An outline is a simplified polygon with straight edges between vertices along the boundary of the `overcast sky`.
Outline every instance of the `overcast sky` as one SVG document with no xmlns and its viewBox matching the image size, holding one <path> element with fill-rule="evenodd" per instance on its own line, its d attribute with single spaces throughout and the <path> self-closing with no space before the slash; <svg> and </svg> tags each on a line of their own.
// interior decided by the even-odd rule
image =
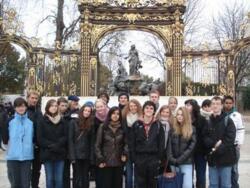
<svg viewBox="0 0 250 188">
<path fill-rule="evenodd" d="M 31 37 L 38 37 L 40 40 L 43 46 L 53 45 L 55 36 L 54 37 L 55 27 L 53 23 L 45 22 L 38 27 L 38 24 L 41 19 L 52 13 L 56 11 L 57 0 L 11 0 L 10 5 L 15 7 L 21 14 L 21 19 L 24 23 L 24 32 L 26 36 Z M 250 0 L 202 0 L 202 5 L 203 9 L 201 13 L 201 24 L 203 28 L 198 37 L 200 37 L 204 40 L 209 40 L 207 33 L 207 27 L 211 22 L 212 18 L 217 15 L 221 11 L 224 4 L 228 4 L 233 5 L 235 1 L 240 1 L 245 3 L 246 9 L 250 10 Z M 129 34 L 123 47 L 126 52 L 128 52 L 131 44 L 134 43 L 139 51 L 145 50 L 145 44 L 143 41 L 144 37 L 140 33 L 138 36 L 138 32 L 133 31 Z M 74 0 L 65 0 L 66 7 L 64 11 L 66 16 L 65 15 L 65 20 L 66 26 L 69 22 L 69 21 L 77 17 L 79 14 L 77 10 L 76 4 Z M 160 73 L 164 70 L 155 62 L 147 62 L 147 60 L 141 56 L 142 61 L 147 65 L 143 69 L 143 73 L 151 75 L 155 75 L 155 71 Z M 124 65 L 127 67 L 129 65 Z M 19 3 L 22 2 L 22 4 Z"/>
</svg>

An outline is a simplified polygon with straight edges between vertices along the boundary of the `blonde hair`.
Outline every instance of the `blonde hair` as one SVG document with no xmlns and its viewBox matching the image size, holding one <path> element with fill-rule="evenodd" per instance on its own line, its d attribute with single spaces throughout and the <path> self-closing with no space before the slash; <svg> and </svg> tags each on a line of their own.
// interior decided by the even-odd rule
<svg viewBox="0 0 250 188">
<path fill-rule="evenodd" d="M 173 122 L 173 115 L 172 115 L 170 107 L 168 105 L 165 105 L 161 106 L 161 107 L 157 114 L 156 115 L 156 119 L 159 120 L 161 116 L 161 112 L 166 109 L 170 110 L 169 111 L 169 123 L 172 124 Z"/>
<path fill-rule="evenodd" d="M 175 101 L 178 106 L 178 99 L 176 97 L 173 96 L 169 97 L 168 101 L 168 105 L 172 99 L 175 100 Z"/>
<path fill-rule="evenodd" d="M 132 102 L 133 103 L 137 106 L 137 112 L 140 117 L 142 114 L 142 107 L 139 101 L 135 99 L 131 99 L 125 106 L 123 110 L 122 111 L 122 117 L 125 118 L 130 111 L 129 106 Z"/>
<path fill-rule="evenodd" d="M 95 107 L 96 107 L 97 103 L 100 103 L 98 102 L 103 103 L 104 106 L 107 106 L 106 102 L 102 99 L 100 98 L 98 99 L 96 99 L 95 103 Z"/>
<path fill-rule="evenodd" d="M 190 113 L 188 111 L 185 107 L 182 107 L 178 108 L 176 116 L 174 119 L 173 125 L 174 133 L 174 134 L 179 135 L 180 135 L 184 138 L 186 139 L 190 139 L 192 135 L 193 131 L 192 126 Z M 182 111 L 183 118 L 183 122 L 181 125 L 177 120 L 178 111 Z"/>
<path fill-rule="evenodd" d="M 27 97 L 28 98 L 32 95 L 36 95 L 38 98 L 40 95 L 37 91 L 33 90 L 29 91 L 28 90 Z"/>
</svg>

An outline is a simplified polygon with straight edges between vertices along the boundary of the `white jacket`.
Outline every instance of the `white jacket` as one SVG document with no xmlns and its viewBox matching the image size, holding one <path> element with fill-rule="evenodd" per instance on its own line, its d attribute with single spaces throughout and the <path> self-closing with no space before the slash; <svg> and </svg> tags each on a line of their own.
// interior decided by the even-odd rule
<svg viewBox="0 0 250 188">
<path fill-rule="evenodd" d="M 242 145 L 244 141 L 245 133 L 245 126 L 244 128 L 242 117 L 240 113 L 238 112 L 234 112 L 230 114 L 230 117 L 233 121 L 236 127 L 236 135 L 235 144 L 240 145 Z"/>
</svg>

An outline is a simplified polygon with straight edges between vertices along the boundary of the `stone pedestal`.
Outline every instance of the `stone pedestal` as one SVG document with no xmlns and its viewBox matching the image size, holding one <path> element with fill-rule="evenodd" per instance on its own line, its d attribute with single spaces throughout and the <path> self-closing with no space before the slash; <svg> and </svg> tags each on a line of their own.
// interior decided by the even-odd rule
<svg viewBox="0 0 250 188">
<path fill-rule="evenodd" d="M 133 76 L 129 76 L 128 81 L 129 91 L 130 95 L 132 95 L 136 96 L 140 95 L 140 91 L 139 88 L 143 80 L 142 79 L 139 75 L 135 75 Z"/>
</svg>

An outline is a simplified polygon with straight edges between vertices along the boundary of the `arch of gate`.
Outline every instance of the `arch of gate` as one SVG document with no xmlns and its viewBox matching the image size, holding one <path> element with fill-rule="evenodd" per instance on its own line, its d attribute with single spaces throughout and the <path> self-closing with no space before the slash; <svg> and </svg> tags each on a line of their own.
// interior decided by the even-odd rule
<svg viewBox="0 0 250 188">
<path fill-rule="evenodd" d="M 182 17 L 185 11 L 184 0 L 149 1 L 140 0 L 134 1 L 115 1 L 113 2 L 105 0 L 100 1 L 96 0 L 89 1 L 83 0 L 79 0 L 79 10 L 81 14 L 81 60 L 82 58 L 81 67 L 81 96 L 88 96 L 95 95 L 97 91 L 97 47 L 100 40 L 109 33 L 116 31 L 127 30 L 139 30 L 149 32 L 158 36 L 163 43 L 167 52 L 167 59 L 166 63 L 168 74 L 168 78 L 166 78 L 166 95 L 170 95 L 181 96 L 181 61 L 183 42 L 183 31 L 184 27 Z"/>
<path fill-rule="evenodd" d="M 4 49 L 4 45 L 7 43 L 13 43 L 18 45 L 22 48 L 23 48 L 27 55 L 27 63 L 28 73 L 26 76 L 26 81 L 27 85 L 26 88 L 28 90 L 37 90 L 37 86 L 36 81 L 37 83 L 36 74 L 36 58 L 35 54 L 34 49 L 29 41 L 19 36 L 14 35 L 2 34 L 0 38 L 0 44 Z"/>
</svg>

